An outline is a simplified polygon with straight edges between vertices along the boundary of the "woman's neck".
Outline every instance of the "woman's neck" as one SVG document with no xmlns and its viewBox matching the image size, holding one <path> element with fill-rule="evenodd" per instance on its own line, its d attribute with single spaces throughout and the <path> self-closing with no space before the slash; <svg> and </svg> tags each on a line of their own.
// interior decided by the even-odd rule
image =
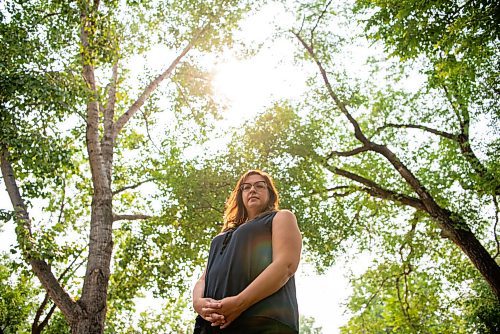
<svg viewBox="0 0 500 334">
<path fill-rule="evenodd" d="M 266 213 L 267 212 L 269 212 L 269 210 L 264 210 L 266 211 L 263 211 L 256 213 L 252 215 L 253 214 L 248 213 L 248 216 L 246 221 L 250 221 Z"/>
<path fill-rule="evenodd" d="M 254 219 L 261 213 L 259 212 L 251 212 L 253 213 L 248 212 L 248 216 L 246 221 L 249 221 Z"/>
</svg>

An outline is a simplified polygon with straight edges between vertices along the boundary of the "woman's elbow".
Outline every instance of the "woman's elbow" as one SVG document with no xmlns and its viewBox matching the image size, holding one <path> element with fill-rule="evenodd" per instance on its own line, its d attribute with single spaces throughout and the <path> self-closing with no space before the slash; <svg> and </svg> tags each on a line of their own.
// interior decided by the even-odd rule
<svg viewBox="0 0 500 334">
<path fill-rule="evenodd" d="M 298 261 L 284 261 L 282 264 L 283 272 L 287 280 L 294 275 L 297 270 L 298 266 Z"/>
</svg>

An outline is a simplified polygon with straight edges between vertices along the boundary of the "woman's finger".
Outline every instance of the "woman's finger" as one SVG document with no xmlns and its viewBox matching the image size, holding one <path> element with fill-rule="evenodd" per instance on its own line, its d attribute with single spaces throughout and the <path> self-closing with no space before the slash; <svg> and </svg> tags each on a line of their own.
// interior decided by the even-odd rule
<svg viewBox="0 0 500 334">
<path fill-rule="evenodd" d="M 212 302 L 208 301 L 204 304 L 204 306 L 202 307 L 206 308 L 217 309 L 221 308 L 221 303 L 217 301 Z"/>
</svg>

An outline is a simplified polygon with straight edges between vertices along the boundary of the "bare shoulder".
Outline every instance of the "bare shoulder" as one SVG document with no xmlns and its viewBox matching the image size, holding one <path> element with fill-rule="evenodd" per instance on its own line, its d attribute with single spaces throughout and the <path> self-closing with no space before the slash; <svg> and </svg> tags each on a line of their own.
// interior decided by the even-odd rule
<svg viewBox="0 0 500 334">
<path fill-rule="evenodd" d="M 285 209 L 282 209 L 277 212 L 273 220 L 276 222 L 291 222 L 295 223 L 297 222 L 295 214 L 289 210 Z"/>
<path fill-rule="evenodd" d="M 290 245 L 294 244 L 300 248 L 301 240 L 301 233 L 297 221 L 295 214 L 289 210 L 279 210 L 276 214 L 273 220 L 273 241 L 278 243 L 283 242 L 290 246 Z"/>
</svg>

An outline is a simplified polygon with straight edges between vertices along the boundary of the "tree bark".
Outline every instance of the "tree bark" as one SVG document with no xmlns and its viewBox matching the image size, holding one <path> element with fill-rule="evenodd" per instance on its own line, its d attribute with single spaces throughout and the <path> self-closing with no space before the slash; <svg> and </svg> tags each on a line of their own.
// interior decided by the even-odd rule
<svg viewBox="0 0 500 334">
<path fill-rule="evenodd" d="M 419 180 L 398 158 L 389 148 L 384 145 L 371 144 L 372 150 L 384 156 L 418 195 L 425 207 L 425 211 L 439 223 L 444 235 L 456 244 L 469 258 L 473 264 L 483 276 L 499 300 L 500 300 L 500 267 L 472 232 L 466 222 L 455 214 L 443 208 L 436 202 L 432 196 L 421 184 Z"/>
<path fill-rule="evenodd" d="M 493 258 L 467 226 L 464 222 L 452 219 L 453 215 L 449 212 L 442 210 L 435 219 L 439 221 L 445 235 L 447 237 L 457 245 L 467 256 L 484 278 L 491 288 L 496 297 L 500 300 L 500 267 Z"/>
<path fill-rule="evenodd" d="M 108 146 L 107 150 L 103 150 L 96 134 L 98 126 L 98 116 L 97 103 L 90 101 L 87 106 L 87 148 L 92 176 L 92 180 L 94 192 L 92 196 L 88 260 L 81 298 L 78 302 L 84 314 L 72 325 L 72 334 L 94 333 L 99 334 L 104 332 L 104 325 L 107 307 L 107 293 L 110 274 L 110 266 L 113 246 L 112 233 L 112 221 L 113 223 L 111 180 L 112 153 L 113 149 L 112 145 Z M 93 78 L 93 69 L 86 69 L 91 73 Z"/>
</svg>

